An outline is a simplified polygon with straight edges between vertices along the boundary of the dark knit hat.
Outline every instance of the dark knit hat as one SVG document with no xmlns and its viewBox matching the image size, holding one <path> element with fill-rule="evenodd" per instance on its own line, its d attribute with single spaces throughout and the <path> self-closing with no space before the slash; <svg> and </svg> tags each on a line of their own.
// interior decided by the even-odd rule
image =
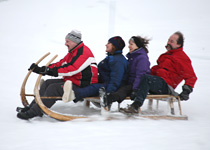
<svg viewBox="0 0 210 150">
<path fill-rule="evenodd" d="M 116 48 L 117 50 L 121 50 L 125 47 L 125 43 L 123 39 L 119 36 L 116 36 L 111 38 L 107 41 L 113 44 Z"/>
<path fill-rule="evenodd" d="M 137 46 L 139 48 L 143 47 L 143 44 L 140 39 L 135 36 L 130 37 L 132 38 L 134 42 Z"/>
<path fill-rule="evenodd" d="M 78 44 L 79 43 L 81 42 L 81 36 L 82 38 L 81 32 L 76 30 L 72 30 L 71 32 L 66 35 L 66 39 L 68 39 Z"/>
</svg>

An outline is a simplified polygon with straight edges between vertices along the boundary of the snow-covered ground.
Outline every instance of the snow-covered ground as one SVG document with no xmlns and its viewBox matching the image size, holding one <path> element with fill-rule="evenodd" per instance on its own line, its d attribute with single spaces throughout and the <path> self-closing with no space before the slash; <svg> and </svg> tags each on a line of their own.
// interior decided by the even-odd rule
<svg viewBox="0 0 210 150">
<path fill-rule="evenodd" d="M 1 66 L 0 83 L 1 102 L 0 111 L 0 150 L 40 150 L 57 149 L 64 150 L 75 149 L 80 150 L 111 149 L 115 150 L 118 149 L 167 150 L 210 150 L 210 100 L 208 93 L 210 90 L 210 69 L 210 46 L 209 42 L 210 32 L 210 0 L 204 0 L 128 0 L 63 0 L 0 0 L 0 62 Z M 16 118 L 16 107 L 21 106 L 21 102 L 19 94 L 22 82 L 27 72 L 27 68 L 44 54 L 48 52 L 52 53 L 49 58 L 41 63 L 43 66 L 52 55 L 59 54 L 57 61 L 67 53 L 67 49 L 64 44 L 65 35 L 73 29 L 77 29 L 82 31 L 84 43 L 91 48 L 98 62 L 105 57 L 105 45 L 110 36 L 119 35 L 127 42 L 132 35 L 140 35 L 151 38 L 149 49 L 150 62 L 154 65 L 159 55 L 165 51 L 164 47 L 170 35 L 178 30 L 184 33 L 186 39 L 184 49 L 191 59 L 198 79 L 193 92 L 190 96 L 190 100 L 182 103 L 183 113 L 189 117 L 188 121 L 151 120 L 147 119 L 124 119 L 107 121 L 102 117 L 100 117 L 100 110 L 92 106 L 90 109 L 84 108 L 82 103 L 75 104 L 73 103 L 66 104 L 59 102 L 52 109 L 66 113 L 71 112 L 76 114 L 87 115 L 91 117 L 93 121 L 88 121 L 84 119 L 66 122 L 61 122 L 45 116 L 42 118 L 35 118 L 29 121 L 24 121 Z M 37 76 L 33 74 L 27 85 L 27 89 L 26 93 L 33 93 L 33 89 Z M 128 43 L 123 53 L 128 52 Z M 181 92 L 181 85 L 176 90 Z M 112 110 L 116 109 L 116 105 L 114 105 Z"/>
</svg>

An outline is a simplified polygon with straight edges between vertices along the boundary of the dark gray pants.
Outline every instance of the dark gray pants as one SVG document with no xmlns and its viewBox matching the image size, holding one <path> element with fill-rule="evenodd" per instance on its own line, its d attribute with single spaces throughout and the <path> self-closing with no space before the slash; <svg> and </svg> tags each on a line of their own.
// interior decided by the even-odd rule
<svg viewBox="0 0 210 150">
<path fill-rule="evenodd" d="M 39 92 L 41 97 L 44 96 L 48 97 L 51 96 L 61 97 L 63 94 L 63 89 L 64 81 L 61 79 L 49 79 L 45 81 L 42 85 Z M 30 105 L 29 104 L 30 109 L 29 109 L 28 113 L 31 113 L 37 116 L 42 116 L 42 114 L 43 114 L 41 109 L 35 101 L 34 99 Z M 53 106 L 52 105 L 59 99 L 42 99 L 43 104 L 47 107 L 49 108 Z"/>
<path fill-rule="evenodd" d="M 126 85 L 121 87 L 115 92 L 110 94 L 112 97 L 112 102 L 116 102 L 117 101 L 119 103 L 121 103 L 128 95 L 129 97 L 132 91 L 132 85 Z"/>
<path fill-rule="evenodd" d="M 49 97 L 62 97 L 63 93 L 64 93 L 63 90 L 64 81 L 61 79 L 47 79 L 42 85 L 39 92 L 40 92 L 40 96 Z M 92 84 L 86 87 L 82 88 L 79 87 L 73 84 L 73 88 L 75 95 L 76 99 L 80 99 L 91 96 L 98 96 L 98 92 L 99 88 L 103 86 L 103 84 L 99 84 L 99 83 L 97 84 Z M 32 114 L 36 116 L 42 116 L 42 111 L 38 104 L 37 104 L 34 99 L 30 105 L 29 104 L 30 109 L 27 112 Z M 56 102 L 58 100 L 62 100 L 60 99 L 42 99 L 43 104 L 47 107 L 49 108 L 53 106 Z"/>
</svg>

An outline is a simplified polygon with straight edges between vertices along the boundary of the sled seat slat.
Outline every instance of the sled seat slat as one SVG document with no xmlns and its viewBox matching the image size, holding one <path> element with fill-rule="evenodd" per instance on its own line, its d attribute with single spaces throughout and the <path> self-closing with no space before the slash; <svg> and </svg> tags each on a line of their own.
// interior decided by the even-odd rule
<svg viewBox="0 0 210 150">
<path fill-rule="evenodd" d="M 180 100 L 179 96 L 167 95 L 147 95 L 146 99 L 149 100 L 148 105 L 148 109 L 152 110 L 153 108 L 153 100 L 157 100 L 156 103 L 156 109 L 158 109 L 159 105 L 159 100 L 163 101 L 167 101 L 167 100 L 169 101 L 169 105 L 171 110 L 171 115 L 174 115 L 175 113 L 174 106 L 174 102 L 178 101 L 179 114 L 182 115 L 181 103 Z M 86 106 L 88 107 L 90 106 L 90 102 L 96 103 L 100 103 L 100 98 L 98 97 L 87 97 L 83 99 L 87 100 L 86 101 Z M 43 99 L 62 99 L 62 97 L 40 97 Z M 25 96 L 34 96 L 36 95 L 30 94 L 25 94 Z M 130 97 L 126 97 L 125 100 L 130 100 Z M 118 109 L 120 109 L 120 103 L 118 103 Z M 141 109 L 139 109 L 139 113 L 141 114 Z"/>
</svg>

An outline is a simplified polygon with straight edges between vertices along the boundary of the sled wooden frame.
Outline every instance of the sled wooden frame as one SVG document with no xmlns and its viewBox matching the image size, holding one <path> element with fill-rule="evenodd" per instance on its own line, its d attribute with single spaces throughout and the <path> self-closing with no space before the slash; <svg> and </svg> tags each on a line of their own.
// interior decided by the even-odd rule
<svg viewBox="0 0 210 150">
<path fill-rule="evenodd" d="M 46 99 L 62 99 L 62 97 L 40 97 L 39 91 L 38 86 L 39 88 L 40 81 L 42 77 L 42 75 L 39 75 L 36 82 L 34 90 L 34 94 L 25 94 L 25 86 L 28 79 L 30 75 L 33 70 L 29 70 L 29 71 L 26 76 L 21 87 L 21 91 L 20 94 L 23 106 L 24 105 L 25 106 L 29 105 L 27 100 L 26 97 L 27 96 L 34 96 L 36 102 L 43 111 L 43 112 L 49 116 L 58 120 L 65 121 L 69 121 L 75 119 L 83 118 L 87 118 L 89 117 L 79 116 L 74 116 L 64 115 L 53 111 L 46 107 L 43 103 L 41 99 L 43 98 Z M 158 108 L 159 100 L 163 100 L 166 101 L 166 99 L 169 99 L 169 102 L 171 111 L 171 115 L 159 116 L 152 116 L 141 115 L 141 110 L 139 110 L 140 114 L 141 117 L 153 119 L 161 119 L 180 120 L 187 120 L 188 118 L 187 116 L 183 116 L 182 114 L 180 98 L 170 95 L 149 95 L 145 98 L 149 100 L 148 106 L 151 110 L 152 109 L 153 99 L 157 100 L 157 103 L 156 108 Z M 88 107 L 90 106 L 90 102 L 96 102 L 100 104 L 100 98 L 98 97 L 87 97 L 86 99 L 85 97 L 86 106 Z M 174 111 L 174 102 L 177 101 L 178 103 L 179 111 L 179 115 L 181 116 L 175 116 Z M 47 53 L 36 62 L 36 64 L 39 64 L 43 59 L 47 57 L 50 53 Z M 55 55 L 46 65 L 46 66 L 50 66 L 48 65 L 59 55 Z M 126 100 L 130 100 L 129 96 L 128 98 L 127 96 Z M 118 104 L 118 109 L 120 108 L 120 104 Z"/>
<path fill-rule="evenodd" d="M 179 96 L 167 95 L 147 95 L 146 99 L 149 100 L 148 105 L 148 109 L 151 110 L 153 109 L 153 100 L 156 100 L 156 108 L 158 111 L 159 105 L 159 101 L 164 101 L 169 103 L 170 111 L 170 115 L 144 115 L 141 113 L 141 109 L 139 107 L 139 115 L 144 118 L 148 118 L 157 120 L 160 119 L 177 120 L 188 120 L 188 118 L 187 116 L 182 114 L 181 103 L 180 97 Z M 88 97 L 84 99 L 86 100 L 86 106 L 88 107 L 90 106 L 90 102 L 95 102 L 100 103 L 100 98 L 98 97 Z M 179 115 L 175 115 L 174 102 L 177 102 L 179 110 Z M 118 112 L 120 108 L 120 103 L 118 103 Z M 126 97 L 125 100 L 130 100 L 130 97 Z M 104 109 L 108 110 L 107 108 Z"/>
<path fill-rule="evenodd" d="M 29 105 L 27 100 L 26 97 L 27 96 L 35 96 L 32 94 L 25 94 L 25 89 L 26 83 L 29 77 L 33 70 L 29 70 L 22 84 L 20 93 L 22 104 L 25 106 Z M 50 53 L 49 52 L 47 53 L 42 57 L 34 64 L 37 64 L 38 65 L 43 59 L 47 57 Z"/>
</svg>

